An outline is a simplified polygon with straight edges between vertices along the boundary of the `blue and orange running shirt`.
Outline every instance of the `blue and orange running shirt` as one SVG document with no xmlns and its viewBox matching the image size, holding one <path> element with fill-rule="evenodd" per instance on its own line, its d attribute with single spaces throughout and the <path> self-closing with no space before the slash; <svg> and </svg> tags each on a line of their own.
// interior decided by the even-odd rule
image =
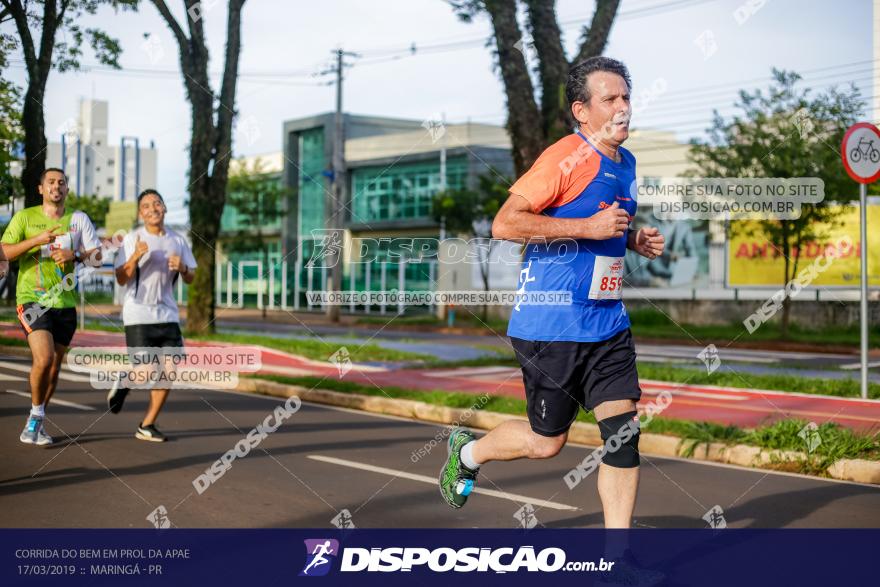
<svg viewBox="0 0 880 587">
<path fill-rule="evenodd" d="M 534 302 L 513 306 L 507 336 L 528 340 L 593 342 L 607 340 L 631 325 L 621 298 L 626 239 L 625 235 L 607 240 L 565 239 L 544 243 L 530 243 L 525 249 L 518 287 L 520 293 L 527 294 L 531 291 L 570 291 L 572 304 L 568 305 L 540 305 Z M 617 202 L 633 219 L 638 204 L 631 195 L 631 188 L 636 179 L 635 158 L 627 149 L 619 148 L 620 162 L 616 162 L 599 152 L 582 133 L 575 133 L 560 140 L 546 149 L 530 169 L 510 189 L 510 193 L 525 197 L 534 212 L 558 218 L 588 218 Z"/>
</svg>

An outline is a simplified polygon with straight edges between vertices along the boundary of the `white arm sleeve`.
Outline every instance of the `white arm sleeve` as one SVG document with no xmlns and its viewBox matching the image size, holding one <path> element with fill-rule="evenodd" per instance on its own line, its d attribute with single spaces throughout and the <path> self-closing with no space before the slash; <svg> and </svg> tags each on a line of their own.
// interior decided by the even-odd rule
<svg viewBox="0 0 880 587">
<path fill-rule="evenodd" d="M 87 251 L 101 247 L 101 243 L 97 236 L 94 225 L 88 216 L 79 210 L 73 213 L 71 220 L 71 225 L 76 227 L 80 232 L 81 236 L 80 245 L 80 250 Z"/>
</svg>

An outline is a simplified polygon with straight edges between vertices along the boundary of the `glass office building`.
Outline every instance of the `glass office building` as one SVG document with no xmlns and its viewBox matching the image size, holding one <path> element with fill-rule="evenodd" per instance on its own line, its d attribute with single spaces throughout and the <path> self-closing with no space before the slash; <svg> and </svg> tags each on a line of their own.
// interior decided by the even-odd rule
<svg viewBox="0 0 880 587">
<path fill-rule="evenodd" d="M 358 244 L 363 239 L 414 238 L 434 242 L 440 235 L 440 227 L 431 214 L 432 198 L 445 187 L 449 189 L 474 188 L 481 175 L 493 172 L 510 178 L 513 174 L 509 141 L 503 127 L 475 124 L 445 125 L 440 133 L 422 121 L 348 115 L 344 116 L 346 172 L 343 177 L 343 210 L 341 221 L 346 234 L 343 258 L 343 289 L 370 290 L 390 289 L 404 282 L 408 290 L 433 289 L 432 285 L 432 262 L 429 254 L 420 262 L 398 263 L 382 246 L 371 256 L 372 262 L 362 262 Z M 268 239 L 275 290 L 283 280 L 289 296 L 308 289 L 319 290 L 327 278 L 326 270 L 306 266 L 316 248 L 313 231 L 327 228 L 335 178 L 332 166 L 335 115 L 327 114 L 287 121 L 283 128 L 283 146 L 278 169 L 266 178 L 281 182 L 287 189 L 288 201 L 283 215 L 274 226 L 262 229 L 277 235 L 277 240 Z M 241 228 L 241 217 L 228 205 L 223 215 L 222 232 L 228 233 Z M 248 255 L 228 256 L 231 261 L 247 260 Z M 286 260 L 286 269 L 282 272 L 279 265 Z M 445 178 L 440 175 L 445 166 Z"/>
</svg>

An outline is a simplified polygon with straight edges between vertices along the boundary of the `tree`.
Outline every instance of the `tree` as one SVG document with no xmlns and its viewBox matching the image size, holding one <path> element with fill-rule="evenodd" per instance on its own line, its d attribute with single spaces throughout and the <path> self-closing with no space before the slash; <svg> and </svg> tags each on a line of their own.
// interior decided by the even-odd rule
<svg viewBox="0 0 880 587">
<path fill-rule="evenodd" d="M 846 92 L 833 88 L 813 97 L 811 90 L 796 88 L 801 77 L 795 73 L 772 69 L 773 83 L 766 92 L 759 89 L 751 93 L 741 91 L 736 105 L 742 112 L 725 121 L 716 110 L 707 140 L 695 139 L 691 141 L 690 158 L 695 167 L 689 174 L 706 177 L 778 178 L 817 177 L 824 181 L 825 200 L 815 205 L 802 205 L 801 217 L 794 220 L 759 220 L 760 227 L 776 251 L 784 257 L 783 283 L 788 283 L 797 273 L 801 250 L 806 243 L 823 238 L 816 225 L 832 225 L 840 208 L 827 206 L 830 201 L 848 201 L 855 187 L 845 172 L 838 152 L 844 132 L 863 112 L 864 104 L 854 84 Z M 784 300 L 781 330 L 784 338 L 788 333 L 791 300 L 787 295 Z"/>
<path fill-rule="evenodd" d="M 21 181 L 12 170 L 12 163 L 18 159 L 17 155 L 24 135 L 21 126 L 21 89 L 4 77 L 0 77 L 0 205 L 14 204 L 14 198 L 22 194 Z M 14 260 L 10 265 L 9 273 L 5 277 L 0 279 L 0 294 L 6 293 L 7 304 L 15 299 L 15 284 L 19 264 Z M 5 70 L 8 65 L 8 54 L 16 48 L 14 36 L 0 32 L 0 71 Z M 0 235 L 5 231 L 7 223 L 0 227 Z"/>
<path fill-rule="evenodd" d="M 97 229 L 98 228 L 105 226 L 106 220 L 110 205 L 110 199 L 104 198 L 93 195 L 86 195 L 80 196 L 72 193 L 68 195 L 65 203 L 66 209 L 82 211 L 87 214 Z"/>
<path fill-rule="evenodd" d="M 269 174 L 264 170 L 262 161 L 258 158 L 249 169 L 243 160 L 229 179 L 227 204 L 234 208 L 240 221 L 238 230 L 234 231 L 225 245 L 230 252 L 244 253 L 261 252 L 264 272 L 272 270 L 269 265 L 268 253 L 267 228 L 271 230 L 285 214 L 288 192 L 277 177 Z M 266 318 L 266 305 L 263 304 L 263 318 Z"/>
<path fill-rule="evenodd" d="M 496 241 L 490 237 L 492 220 L 509 195 L 508 191 L 510 182 L 490 169 L 492 173 L 480 176 L 476 190 L 466 189 L 449 190 L 436 194 L 432 202 L 432 216 L 439 222 L 444 222 L 447 230 L 452 233 L 474 235 L 477 247 L 477 254 L 484 291 L 489 292 L 489 279 L 490 259 Z M 488 316 L 488 306 L 482 306 L 482 318 L 485 323 Z"/>
<path fill-rule="evenodd" d="M 21 47 L 27 72 L 27 84 L 21 116 L 24 133 L 24 145 L 25 163 L 21 178 L 25 193 L 25 206 L 39 205 L 41 201 L 38 191 L 39 177 L 45 169 L 46 147 L 44 108 L 46 82 L 52 68 L 60 72 L 75 71 L 81 69 L 82 45 L 87 40 L 100 64 L 119 68 L 118 60 L 121 50 L 118 41 L 99 29 L 82 27 L 78 22 L 85 14 L 95 14 L 101 5 L 106 4 L 115 8 L 136 9 L 137 0 L 48 0 L 30 3 L 26 0 L 0 0 L 0 22 L 13 20 L 17 33 L 16 44 Z"/>
<path fill-rule="evenodd" d="M 492 23 L 496 57 L 507 98 L 508 117 L 507 128 L 512 140 L 514 165 L 517 176 L 525 172 L 549 144 L 570 133 L 575 124 L 564 92 L 569 68 L 573 65 L 593 56 L 602 55 L 621 0 L 597 0 L 594 14 L 590 25 L 583 28 L 580 47 L 573 61 L 567 60 L 555 11 L 555 0 L 522 0 L 526 7 L 527 25 L 531 40 L 524 38 L 517 19 L 517 0 L 448 0 L 453 9 L 463 21 L 469 22 L 482 13 L 486 13 Z M 532 48 L 535 52 L 540 90 L 540 107 L 530 75 L 527 55 Z"/>
<path fill-rule="evenodd" d="M 172 32 L 178 44 L 180 61 L 186 95 L 191 107 L 191 122 L 189 186 L 189 205 L 193 250 L 199 269 L 189 290 L 187 328 L 192 333 L 214 332 L 215 304 L 214 290 L 215 250 L 222 213 L 226 198 L 229 165 L 232 153 L 232 128 L 235 115 L 235 100 L 241 42 L 241 13 L 245 0 L 229 0 L 227 14 L 225 60 L 219 95 L 211 88 L 208 69 L 209 57 L 203 23 L 208 6 L 194 0 L 183 0 L 187 16 L 188 36 L 163 0 L 151 0 Z"/>
<path fill-rule="evenodd" d="M 21 185 L 19 180 L 12 172 L 11 165 L 16 159 L 16 153 L 24 136 L 21 124 L 21 89 L 6 78 L 0 78 L 0 205 L 4 205 L 21 193 Z M 15 49 L 14 38 L 10 35 L 0 33 L 0 72 L 8 66 L 8 52 Z"/>
</svg>

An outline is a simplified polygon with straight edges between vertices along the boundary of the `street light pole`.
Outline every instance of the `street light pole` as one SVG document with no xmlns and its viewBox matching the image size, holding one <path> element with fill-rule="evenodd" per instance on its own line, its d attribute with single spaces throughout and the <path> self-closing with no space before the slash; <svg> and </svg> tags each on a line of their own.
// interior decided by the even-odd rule
<svg viewBox="0 0 880 587">
<path fill-rule="evenodd" d="M 343 247 L 341 214 L 346 184 L 345 173 L 344 146 L 345 137 L 344 132 L 344 116 L 342 106 L 342 96 L 344 57 L 353 53 L 347 53 L 340 47 L 336 52 L 336 105 L 334 125 L 333 153 L 332 158 L 333 183 L 330 204 L 329 227 L 339 238 L 338 242 L 329 247 L 329 274 L 328 283 L 324 284 L 326 289 L 332 292 L 340 292 L 342 287 L 342 247 Z M 333 322 L 338 322 L 340 318 L 340 306 L 335 303 L 329 303 L 326 308 L 326 317 Z"/>
<path fill-rule="evenodd" d="M 439 180 L 439 191 L 442 193 L 447 190 L 447 162 L 446 139 L 446 133 L 444 132 L 440 139 L 441 143 L 440 156 L 440 168 L 439 172 L 440 176 Z M 439 240 L 442 241 L 446 239 L 446 219 L 444 214 L 440 220 Z M 441 117 L 441 124 L 444 129 L 445 127 L 446 118 L 444 112 Z"/>
</svg>

